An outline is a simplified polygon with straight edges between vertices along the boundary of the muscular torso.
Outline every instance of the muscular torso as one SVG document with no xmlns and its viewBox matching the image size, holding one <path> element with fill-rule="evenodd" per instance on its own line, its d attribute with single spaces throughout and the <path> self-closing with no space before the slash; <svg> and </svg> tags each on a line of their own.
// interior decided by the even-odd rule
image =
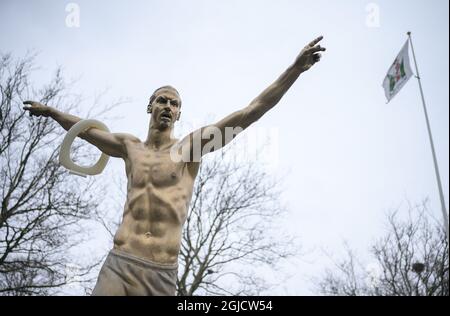
<svg viewBox="0 0 450 316">
<path fill-rule="evenodd" d="M 176 263 L 180 247 L 182 227 L 186 217 L 192 194 L 195 177 L 198 169 L 198 164 L 172 161 L 169 148 L 157 151 L 147 148 L 142 142 L 126 142 L 127 155 L 125 159 L 126 171 L 128 181 L 127 190 L 127 198 L 124 208 L 123 220 L 114 238 L 114 248 L 121 250 L 142 258 L 161 263 Z"/>
</svg>

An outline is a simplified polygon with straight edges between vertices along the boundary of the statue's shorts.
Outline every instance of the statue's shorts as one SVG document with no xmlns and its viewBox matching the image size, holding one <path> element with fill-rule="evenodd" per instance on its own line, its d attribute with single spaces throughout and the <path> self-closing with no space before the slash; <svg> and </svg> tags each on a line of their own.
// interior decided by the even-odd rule
<svg viewBox="0 0 450 316">
<path fill-rule="evenodd" d="M 177 264 L 167 265 L 156 263 L 113 249 L 108 255 L 100 271 L 96 285 L 92 293 L 93 296 L 174 296 L 176 293 L 176 285 L 178 266 Z"/>
</svg>

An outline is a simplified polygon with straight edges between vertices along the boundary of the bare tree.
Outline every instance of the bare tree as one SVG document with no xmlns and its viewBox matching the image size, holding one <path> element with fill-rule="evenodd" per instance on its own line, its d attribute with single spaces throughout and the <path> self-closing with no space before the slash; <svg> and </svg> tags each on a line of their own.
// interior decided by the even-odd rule
<svg viewBox="0 0 450 316">
<path fill-rule="evenodd" d="M 259 267 L 266 266 L 269 271 L 275 269 L 280 259 L 289 257 L 296 253 L 292 238 L 277 233 L 277 221 L 285 211 L 280 204 L 280 191 L 275 180 L 254 164 L 237 161 L 235 156 L 230 149 L 216 155 L 202 165 L 197 178 L 190 209 L 184 229 L 180 254 L 180 267 L 178 283 L 178 295 L 255 295 L 268 288 L 268 282 L 254 271 Z"/>
<path fill-rule="evenodd" d="M 399 210 L 388 214 L 388 229 L 386 235 L 375 243 L 371 248 L 370 253 L 374 260 L 374 265 L 364 266 L 355 253 L 347 248 L 347 258 L 335 263 L 335 269 L 326 271 L 325 276 L 317 282 L 319 291 L 326 295 L 354 296 L 358 295 L 373 296 L 449 296 L 449 255 L 448 241 L 442 223 L 432 217 L 427 208 L 427 203 L 425 202 L 420 205 L 414 206 L 410 205 L 407 219 L 401 219 Z"/>
<path fill-rule="evenodd" d="M 53 294 L 60 287 L 71 282 L 82 282 L 89 272 L 99 261 L 91 264 L 72 261 L 69 251 L 83 240 L 81 221 L 89 219 L 89 212 L 98 207 L 98 202 L 89 192 L 97 189 L 93 179 L 80 181 L 77 177 L 68 177 L 66 172 L 58 163 L 59 145 L 64 134 L 62 129 L 48 118 L 29 118 L 22 109 L 23 101 L 29 99 L 37 99 L 43 103 L 56 104 L 65 111 L 75 108 L 65 94 L 65 85 L 59 69 L 47 85 L 37 90 L 30 84 L 30 77 L 33 72 L 34 55 L 16 61 L 8 54 L 2 54 L 0 58 L 0 91 L 1 95 L 0 118 L 0 188 L 1 203 L 0 224 L 0 295 L 42 295 Z M 79 147 L 75 146 L 73 154 L 75 158 L 80 157 Z"/>
</svg>

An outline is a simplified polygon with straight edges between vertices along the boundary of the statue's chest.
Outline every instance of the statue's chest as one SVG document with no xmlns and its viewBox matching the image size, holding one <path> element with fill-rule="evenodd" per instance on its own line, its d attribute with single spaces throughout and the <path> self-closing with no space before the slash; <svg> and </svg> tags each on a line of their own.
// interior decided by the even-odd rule
<svg viewBox="0 0 450 316">
<path fill-rule="evenodd" d="M 131 180 L 134 186 L 144 186 L 148 184 L 152 184 L 156 187 L 172 186 L 177 184 L 180 180 L 182 176 L 183 166 L 181 163 L 174 162 L 171 158 L 169 152 L 154 152 L 147 150 L 139 150 L 130 155 L 130 159 L 131 167 L 130 165 Z"/>
</svg>

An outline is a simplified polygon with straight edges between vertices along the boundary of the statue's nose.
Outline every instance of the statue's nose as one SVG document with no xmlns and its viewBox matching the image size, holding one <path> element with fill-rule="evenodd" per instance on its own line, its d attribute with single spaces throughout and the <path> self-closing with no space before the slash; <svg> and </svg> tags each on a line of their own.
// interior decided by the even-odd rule
<svg viewBox="0 0 450 316">
<path fill-rule="evenodd" d="M 163 108 L 166 110 L 170 109 L 170 100 L 168 100 L 164 106 Z"/>
</svg>

